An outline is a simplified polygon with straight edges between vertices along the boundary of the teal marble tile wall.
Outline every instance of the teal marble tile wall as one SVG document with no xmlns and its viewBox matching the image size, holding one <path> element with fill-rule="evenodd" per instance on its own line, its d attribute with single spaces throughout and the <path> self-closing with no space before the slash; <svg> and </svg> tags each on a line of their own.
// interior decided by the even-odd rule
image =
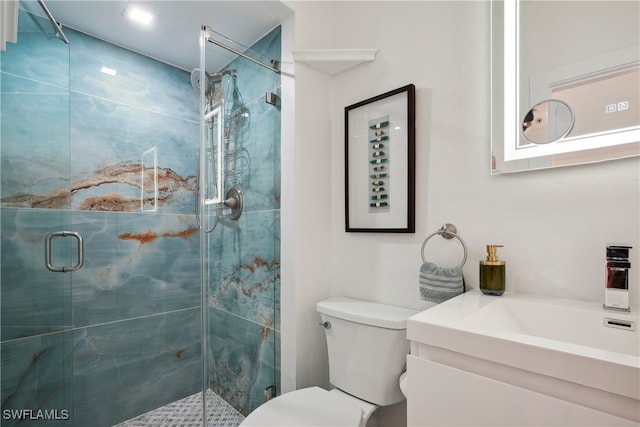
<svg viewBox="0 0 640 427">
<path fill-rule="evenodd" d="M 73 333 L 73 379 L 74 401 L 73 413 L 75 426 L 86 426 L 109 425 L 135 416 L 194 393 L 200 390 L 201 372 L 200 307 L 168 312 L 84 328 L 76 328 Z"/>
<path fill-rule="evenodd" d="M 51 24 L 47 19 L 19 10 L 18 44 L 9 43 L 5 52 L 0 53 L 3 74 L 21 76 L 28 79 L 67 89 L 69 88 L 69 47 L 55 38 Z"/>
<path fill-rule="evenodd" d="M 2 343 L 1 353 L 2 397 L 2 426 L 73 426 L 73 391 L 70 386 L 73 380 L 73 331 L 66 331 L 56 333 L 36 335 L 28 338 Z M 50 419 L 38 418 L 38 410 L 48 411 Z M 33 411 L 26 413 L 21 411 Z"/>
<path fill-rule="evenodd" d="M 210 269 L 208 296 L 210 319 L 210 356 L 208 361 L 210 388 L 232 404 L 245 416 L 263 402 L 264 389 L 274 383 L 279 391 L 280 361 L 279 346 L 280 304 L 280 109 L 264 102 L 265 92 L 280 92 L 280 76 L 239 57 L 227 67 L 238 71 L 238 88 L 249 111 L 251 123 L 246 134 L 241 135 L 241 145 L 250 154 L 243 165 L 241 186 L 244 194 L 245 209 L 236 223 L 222 222 L 208 238 L 208 247 L 213 256 Z M 280 60 L 280 27 L 276 29 L 250 48 L 261 60 L 268 63 L 269 59 Z"/>
<path fill-rule="evenodd" d="M 210 343 L 212 350 L 209 354 L 209 363 L 216 368 L 210 370 L 211 390 L 221 396 L 239 411 L 245 415 L 264 402 L 264 389 L 273 383 L 277 371 L 276 346 L 279 342 L 276 338 L 276 333 L 273 329 L 225 312 L 210 306 L 209 315 L 211 341 Z"/>
<path fill-rule="evenodd" d="M 65 419 L 48 420 L 45 425 L 108 426 L 201 390 L 201 341 L 199 235 L 194 216 L 195 184 L 199 138 L 197 96 L 192 89 L 188 73 L 66 28 L 70 46 L 43 32 L 51 23 L 20 11 L 18 42 L 0 54 L 1 170 L 0 174 L 2 323 L 1 337 L 2 377 L 2 425 L 44 425 L 41 420 L 26 421 L 4 416 L 4 410 L 67 410 Z M 85 243 L 85 266 L 75 273 L 52 273 L 44 268 L 43 243 L 47 232 L 70 229 L 82 233 Z M 54 263 L 72 265 L 76 249 L 68 239 L 55 239 L 53 246 Z M 158 204 L 149 183 L 153 175 L 153 153 L 157 154 Z M 116 76 L 107 76 L 99 71 L 103 65 L 117 70 Z"/>
<path fill-rule="evenodd" d="M 70 213 L 58 210 L 24 209 L 3 208 L 0 216 L 1 234 L 0 254 L 1 258 L 1 312 L 3 352 L 6 348 L 3 344 L 10 340 L 68 330 L 72 328 L 71 292 L 71 276 L 67 274 L 54 273 L 43 267 L 43 236 L 50 232 L 69 228 Z M 53 257 L 54 265 L 62 265 L 68 262 L 70 247 L 56 245 Z M 7 379 L 3 376 L 2 380 L 3 386 Z"/>
<path fill-rule="evenodd" d="M 74 229 L 83 235 L 85 242 L 85 266 L 73 274 L 73 318 L 75 327 L 92 325 L 200 306 L 199 251 L 199 238 L 197 226 L 192 216 L 180 215 L 134 213 L 90 212 L 73 211 L 71 216 Z"/>
</svg>

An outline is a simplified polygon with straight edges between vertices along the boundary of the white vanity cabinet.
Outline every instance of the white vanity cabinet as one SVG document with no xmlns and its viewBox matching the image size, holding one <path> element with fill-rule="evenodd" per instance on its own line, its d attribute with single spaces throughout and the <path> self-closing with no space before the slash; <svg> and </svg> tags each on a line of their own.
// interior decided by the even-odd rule
<svg viewBox="0 0 640 427">
<path fill-rule="evenodd" d="M 599 307 L 578 302 L 537 299 L 506 294 L 502 297 L 489 297 L 476 292 L 469 292 L 416 315 L 407 321 L 407 336 L 411 343 L 411 354 L 407 356 L 407 423 L 409 427 L 447 426 L 640 426 L 640 359 L 637 353 L 637 330 L 629 331 L 612 329 L 603 325 L 603 316 L 610 316 Z M 587 334 L 575 329 L 569 336 L 586 340 L 578 344 L 561 340 L 561 323 L 571 323 L 573 318 L 580 327 L 587 328 Z M 619 316 L 619 323 L 637 323 L 638 315 Z M 527 311 L 532 322 L 540 323 L 559 315 L 548 327 L 529 324 Z M 599 346 L 598 341 L 606 342 L 606 346 Z"/>
<path fill-rule="evenodd" d="M 408 427 L 443 426 L 569 426 L 639 426 L 638 422 L 622 418 L 578 404 L 529 389 L 523 385 L 516 385 L 493 378 L 487 373 L 479 374 L 457 367 L 429 360 L 427 347 L 412 342 L 412 354 L 426 354 L 427 357 L 408 356 L 407 367 L 408 376 L 407 423 Z M 422 351 L 413 351 L 417 347 L 421 347 Z M 492 369 L 502 369 L 497 366 Z"/>
</svg>

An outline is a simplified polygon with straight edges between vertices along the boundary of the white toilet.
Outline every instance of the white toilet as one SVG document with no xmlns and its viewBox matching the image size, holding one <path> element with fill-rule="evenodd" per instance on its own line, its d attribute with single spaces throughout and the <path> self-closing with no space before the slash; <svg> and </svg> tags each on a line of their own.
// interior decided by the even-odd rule
<svg viewBox="0 0 640 427">
<path fill-rule="evenodd" d="M 395 404 L 405 399 L 398 382 L 404 370 L 410 343 L 406 340 L 406 320 L 418 311 L 343 297 L 336 297 L 319 302 L 316 306 L 324 325 L 328 351 L 330 382 L 335 388 L 330 392 L 318 387 L 310 387 L 284 394 L 263 404 L 246 417 L 240 427 L 256 426 L 269 427 L 282 426 L 346 426 L 363 427 L 377 407 Z"/>
</svg>

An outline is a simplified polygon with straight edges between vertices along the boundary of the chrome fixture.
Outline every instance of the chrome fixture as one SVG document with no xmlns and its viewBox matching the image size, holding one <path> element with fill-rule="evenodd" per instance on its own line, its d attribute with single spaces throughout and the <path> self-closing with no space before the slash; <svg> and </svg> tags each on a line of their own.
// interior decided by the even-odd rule
<svg viewBox="0 0 640 427">
<path fill-rule="evenodd" d="M 203 26 L 202 29 L 204 33 L 207 41 L 231 52 L 250 61 L 254 63 L 270 70 L 276 73 L 276 74 L 280 74 L 281 72 L 279 68 L 280 64 L 279 61 L 273 60 L 270 61 L 272 65 L 268 65 L 240 51 L 217 40 L 211 37 L 211 33 L 213 32 L 209 26 Z"/>
<path fill-rule="evenodd" d="M 230 213 L 227 216 L 228 219 L 236 220 L 241 216 L 243 209 L 243 194 L 239 187 L 231 187 L 227 192 L 223 204 L 230 209 Z"/>
<path fill-rule="evenodd" d="M 38 0 L 39 4 L 51 22 L 56 32 L 57 36 L 61 38 L 66 44 L 69 44 L 69 41 L 65 35 L 62 29 L 62 24 L 58 23 L 49 10 L 45 4 L 43 0 Z"/>
<path fill-rule="evenodd" d="M 629 251 L 633 247 L 628 245 L 611 244 L 606 246 L 606 284 L 604 308 L 608 309 L 624 311 L 630 311 L 629 302 L 628 278 L 631 265 L 629 258 Z"/>
<path fill-rule="evenodd" d="M 332 326 L 330 322 L 328 321 L 323 321 L 325 322 L 318 323 L 321 327 L 322 325 L 324 329 L 331 329 Z"/>
<path fill-rule="evenodd" d="M 603 322 L 604 326 L 612 328 L 630 331 L 636 331 L 636 323 L 632 321 L 620 319 L 608 318 L 604 318 Z"/>
<path fill-rule="evenodd" d="M 243 142 L 247 137 L 251 117 L 249 110 L 245 105 L 237 84 L 238 70 L 228 69 L 220 72 L 210 73 L 206 71 L 206 61 L 201 47 L 201 58 L 200 67 L 191 71 L 191 82 L 195 91 L 200 94 L 201 114 L 201 142 L 196 194 L 196 218 L 200 227 L 204 227 L 205 233 L 211 233 L 217 225 L 221 216 L 232 221 L 240 218 L 244 205 L 242 186 L 245 179 L 249 180 L 251 176 L 245 176 L 245 164 L 250 162 L 250 155 L 243 146 Z M 201 46 L 206 46 L 206 41 L 223 48 L 279 74 L 276 62 L 272 60 L 273 68 L 211 37 L 213 33 L 209 26 L 203 26 L 201 36 L 203 40 Z M 276 93 L 273 93 L 273 103 L 279 103 Z M 203 215 L 202 208 L 209 209 L 210 214 Z M 203 219 L 211 217 L 209 224 Z"/>
<path fill-rule="evenodd" d="M 266 387 L 264 391 L 264 402 L 266 402 L 270 400 L 275 397 L 276 397 L 277 391 L 276 385 L 271 385 L 267 387 Z"/>
<path fill-rule="evenodd" d="M 280 109 L 281 103 L 280 97 L 274 92 L 266 92 L 265 95 L 265 102 L 279 109 Z"/>
<path fill-rule="evenodd" d="M 55 272 L 71 272 L 79 270 L 84 265 L 84 244 L 83 239 L 79 233 L 70 231 L 59 231 L 57 232 L 49 233 L 45 238 L 45 264 L 48 270 Z M 77 261 L 75 265 L 71 266 L 61 266 L 63 267 L 54 266 L 52 262 L 51 249 L 51 241 L 57 237 L 74 237 L 77 241 Z"/>
<path fill-rule="evenodd" d="M 460 242 L 463 248 L 463 258 L 458 267 L 462 268 L 466 262 L 468 253 L 468 249 L 466 243 L 460 236 L 455 225 L 448 223 L 446 223 L 437 231 L 427 236 L 424 240 L 421 247 L 421 254 L 423 262 L 426 262 L 425 252 L 425 248 L 428 241 L 435 235 L 439 235 L 448 240 L 455 238 Z"/>
</svg>

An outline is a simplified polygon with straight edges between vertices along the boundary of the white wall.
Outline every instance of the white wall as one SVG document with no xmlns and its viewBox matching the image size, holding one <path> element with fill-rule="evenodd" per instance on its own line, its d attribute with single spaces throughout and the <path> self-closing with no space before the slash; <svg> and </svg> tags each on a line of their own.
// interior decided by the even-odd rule
<svg viewBox="0 0 640 427">
<path fill-rule="evenodd" d="M 344 295 L 420 309 L 428 306 L 418 298 L 417 281 L 422 240 L 446 222 L 454 223 L 470 249 L 464 272 L 468 286 L 478 287 L 478 261 L 484 257 L 486 243 L 505 244 L 500 256 L 507 262 L 507 291 L 603 301 L 605 244 L 609 242 L 625 242 L 633 245 L 631 301 L 640 307 L 639 180 L 640 163 L 637 158 L 597 164 L 497 176 L 490 176 L 489 4 L 481 1 L 341 2 L 300 2 L 287 3 L 296 13 L 296 48 L 378 48 L 377 60 L 331 79 L 296 63 L 295 173 L 293 197 L 295 224 L 282 227 L 294 226 L 295 277 L 282 278 L 283 293 L 286 286 L 294 287 L 297 296 L 295 313 L 283 302 L 283 318 L 296 323 L 298 338 L 305 337 L 294 346 L 298 363 L 291 375 L 297 387 L 326 383 L 325 359 L 317 353 L 324 345 L 321 333 L 312 332 L 315 301 L 326 295 Z M 416 234 L 344 233 L 344 107 L 411 82 L 417 88 L 416 159 Z M 458 244 L 435 237 L 427 244 L 427 257 L 443 264 L 457 264 L 462 252 Z M 293 369 L 283 363 L 283 372 Z"/>
<path fill-rule="evenodd" d="M 283 85 L 283 108 L 282 112 L 283 132 L 293 124 L 294 139 L 283 136 L 282 146 L 281 259 L 281 367 L 282 393 L 314 384 L 329 388 L 325 337 L 314 306 L 317 302 L 329 296 L 330 210 L 330 145 L 331 131 L 329 111 L 330 78 L 324 75 L 300 66 L 293 67 L 291 52 L 286 52 L 283 45 L 283 70 L 294 68 L 295 90 Z M 330 32 L 324 31 L 324 23 L 331 20 L 331 7 L 326 3 L 304 2 L 298 4 L 288 4 L 296 13 L 294 19 L 283 26 L 283 43 L 294 46 L 326 45 Z M 296 106 L 293 114 L 288 108 L 292 105 Z M 283 82 L 291 78 L 284 73 Z"/>
</svg>

